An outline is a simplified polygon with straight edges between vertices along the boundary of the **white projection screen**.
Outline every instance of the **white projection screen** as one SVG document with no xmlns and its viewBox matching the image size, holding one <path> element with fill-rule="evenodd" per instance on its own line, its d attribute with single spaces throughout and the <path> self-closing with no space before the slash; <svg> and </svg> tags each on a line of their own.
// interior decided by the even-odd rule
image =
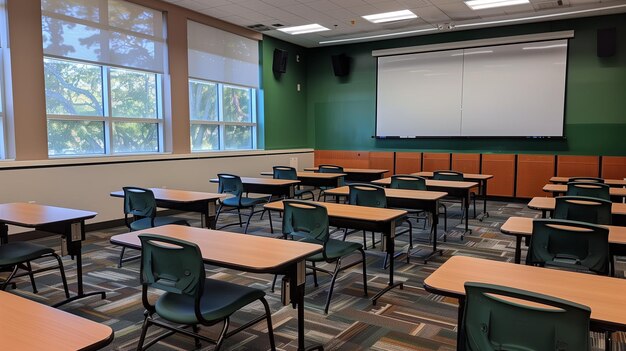
<svg viewBox="0 0 626 351">
<path fill-rule="evenodd" d="M 420 53 L 378 57 L 376 137 L 562 137 L 564 129 L 564 112 L 567 60 L 567 39 Z"/>
</svg>

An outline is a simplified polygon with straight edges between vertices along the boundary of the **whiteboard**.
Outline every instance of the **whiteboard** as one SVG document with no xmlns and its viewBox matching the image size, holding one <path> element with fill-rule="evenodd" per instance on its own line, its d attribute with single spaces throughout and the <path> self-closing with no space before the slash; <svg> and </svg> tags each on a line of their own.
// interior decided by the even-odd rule
<svg viewBox="0 0 626 351">
<path fill-rule="evenodd" d="M 376 137 L 558 137 L 563 136 L 567 56 L 567 39 L 555 40 L 413 54 L 378 57 Z"/>
</svg>

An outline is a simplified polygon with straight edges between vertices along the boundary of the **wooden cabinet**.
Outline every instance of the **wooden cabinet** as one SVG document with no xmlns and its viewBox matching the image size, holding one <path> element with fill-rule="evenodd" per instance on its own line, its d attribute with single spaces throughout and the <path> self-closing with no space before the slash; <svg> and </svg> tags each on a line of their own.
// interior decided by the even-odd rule
<svg viewBox="0 0 626 351">
<path fill-rule="evenodd" d="M 494 178 L 488 180 L 487 195 L 500 196 L 513 197 L 515 188 L 515 155 L 511 154 L 483 154 L 482 157 L 481 173 L 494 175 Z"/>
<path fill-rule="evenodd" d="M 419 172 L 422 170 L 421 163 L 421 159 L 422 155 L 421 152 L 396 152 L 396 161 L 395 174 L 409 174 Z"/>
<path fill-rule="evenodd" d="M 424 171 L 449 170 L 451 165 L 450 162 L 450 153 L 423 153 L 422 163 L 423 161 L 422 171 Z"/>
<path fill-rule="evenodd" d="M 602 158 L 601 177 L 608 179 L 622 179 L 626 178 L 626 157 L 620 156 L 603 156 Z"/>
<path fill-rule="evenodd" d="M 581 156 L 559 155 L 557 158 L 557 176 L 562 177 L 598 177 L 599 175 L 600 163 L 599 165 L 600 158 L 597 156 Z"/>
<path fill-rule="evenodd" d="M 369 152 L 369 167 L 367 168 L 374 169 L 385 169 L 389 171 L 384 174 L 385 177 L 389 177 L 393 174 L 394 160 L 394 152 Z"/>
<path fill-rule="evenodd" d="M 470 173 L 477 174 L 481 173 L 480 170 L 480 162 L 481 154 L 476 154 L 453 153 L 451 157 L 451 170 L 466 173 Z"/>
<path fill-rule="evenodd" d="M 529 198 L 537 196 L 549 196 L 542 189 L 549 181 L 551 177 L 555 175 L 555 155 L 518 155 L 517 168 L 516 197 Z"/>
</svg>

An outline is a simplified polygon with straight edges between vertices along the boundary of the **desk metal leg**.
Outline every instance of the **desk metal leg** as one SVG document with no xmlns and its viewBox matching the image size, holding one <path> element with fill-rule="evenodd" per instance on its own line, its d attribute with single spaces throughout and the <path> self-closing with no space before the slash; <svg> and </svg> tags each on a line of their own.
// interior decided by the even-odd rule
<svg viewBox="0 0 626 351">
<path fill-rule="evenodd" d="M 389 281 L 387 286 L 372 297 L 372 301 L 373 305 L 376 305 L 378 299 L 387 292 L 396 287 L 400 287 L 400 289 L 403 289 L 403 282 L 394 283 L 394 268 L 395 236 L 395 221 L 392 220 L 390 224 L 390 229 L 383 233 L 385 239 L 383 243 L 383 248 L 391 259 L 390 258 L 389 271 Z"/>
<path fill-rule="evenodd" d="M 323 351 L 324 349 L 322 345 L 312 345 L 305 348 L 304 321 L 304 306 L 305 284 L 306 280 L 305 261 L 300 261 L 297 265 L 295 271 L 290 274 L 290 281 L 296 285 L 291 289 L 293 293 L 292 306 L 295 304 L 294 308 L 297 308 L 298 328 L 297 332 L 298 336 L 298 351 L 318 350 Z"/>
<path fill-rule="evenodd" d="M 518 264 L 521 262 L 521 246 L 522 236 L 518 235 L 516 235 L 516 243 L 514 261 L 517 265 Z"/>
<path fill-rule="evenodd" d="M 203 228 L 216 229 L 216 202 L 214 201 L 209 201 L 206 205 L 206 212 L 201 215 L 201 227 Z"/>
<path fill-rule="evenodd" d="M 72 223 L 70 226 L 71 229 L 69 237 L 66 237 L 68 248 L 68 253 L 76 257 L 77 275 L 77 294 L 52 306 L 54 307 L 58 307 L 76 300 L 96 295 L 100 295 L 102 299 L 106 299 L 106 293 L 103 291 L 84 293 L 83 282 L 82 259 L 82 244 L 81 240 L 85 237 L 84 226 L 84 221 L 79 223 Z"/>
<path fill-rule="evenodd" d="M 469 227 L 469 209 L 470 197 L 470 193 L 469 189 L 468 189 L 463 198 L 465 214 L 465 228 L 464 232 L 461 236 L 461 239 L 464 239 L 464 235 L 466 234 L 470 234 L 473 232 L 472 231 Z"/>
<path fill-rule="evenodd" d="M 466 346 L 464 340 L 465 339 L 463 322 L 465 297 L 461 298 L 460 297 L 458 301 L 459 303 L 458 311 L 457 332 L 457 351 L 464 351 L 466 350 Z"/>
<path fill-rule="evenodd" d="M 431 212 L 432 220 L 431 222 L 432 228 L 430 232 L 432 233 L 432 251 L 427 255 L 423 257 L 424 264 L 427 264 L 430 259 L 434 256 L 438 254 L 441 256 L 443 253 L 441 249 L 437 249 L 437 242 L 438 238 L 437 234 L 438 218 L 438 208 L 439 204 L 437 203 L 434 210 Z M 410 250 L 409 253 L 410 255 Z"/>
<path fill-rule="evenodd" d="M 480 215 L 479 213 L 478 219 L 479 221 L 483 221 L 484 219 L 489 217 L 489 213 L 487 210 L 487 187 L 488 181 L 486 180 L 482 180 L 481 183 L 480 192 L 483 199 L 483 211 Z"/>
</svg>

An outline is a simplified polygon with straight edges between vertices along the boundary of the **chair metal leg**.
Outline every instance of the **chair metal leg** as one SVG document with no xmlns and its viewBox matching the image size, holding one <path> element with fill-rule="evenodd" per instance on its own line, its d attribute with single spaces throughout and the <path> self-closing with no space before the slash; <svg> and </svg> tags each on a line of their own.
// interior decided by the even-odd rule
<svg viewBox="0 0 626 351">
<path fill-rule="evenodd" d="M 238 215 L 239 219 L 239 224 L 241 228 L 243 223 L 243 221 L 242 220 L 240 208 L 237 208 Z"/>
<path fill-rule="evenodd" d="M 270 232 L 273 233 L 274 233 L 273 223 L 272 220 L 271 211 L 268 211 L 268 216 L 270 228 Z"/>
<path fill-rule="evenodd" d="M 142 328 L 140 336 L 137 347 L 137 351 L 141 351 L 143 350 L 143 346 L 149 325 L 149 316 L 148 311 L 144 311 L 144 321 L 142 325 Z"/>
<path fill-rule="evenodd" d="M 260 300 L 263 304 L 265 311 L 267 323 L 269 340 L 270 340 L 270 346 L 272 351 L 276 350 L 275 340 L 274 337 L 272 321 L 271 316 L 271 312 L 268 304 L 265 298 L 261 298 Z"/>
<path fill-rule="evenodd" d="M 222 330 L 216 342 L 215 351 L 218 351 L 222 345 L 225 338 L 225 336 L 229 326 L 229 318 L 227 317 L 224 321 L 224 325 Z"/>
<path fill-rule="evenodd" d="M 338 259 L 336 265 L 334 272 L 332 273 L 332 277 L 328 294 L 324 311 L 325 314 L 328 314 L 329 306 L 332 295 L 334 288 L 335 283 L 339 272 L 341 263 L 341 259 Z"/>
<path fill-rule="evenodd" d="M 376 248 L 375 237 L 375 232 L 372 231 L 371 233 L 372 237 L 372 248 Z"/>
<path fill-rule="evenodd" d="M 367 285 L 367 280 L 366 265 L 366 261 L 365 254 L 364 250 L 359 250 L 361 254 L 362 258 L 361 265 L 362 263 L 363 277 L 363 284 L 364 296 L 366 297 L 368 296 Z"/>
<path fill-rule="evenodd" d="M 199 338 L 197 337 L 193 339 L 195 340 L 195 346 L 197 349 L 201 348 L 201 343 Z M 192 328 L 193 332 L 197 334 L 199 333 L 199 329 L 198 325 L 193 325 Z"/>
<path fill-rule="evenodd" d="M 220 204 L 216 212 L 215 221 L 215 228 L 218 228 L 217 224 L 218 222 L 219 216 L 221 213 L 223 206 L 223 204 Z"/>
<path fill-rule="evenodd" d="M 273 293 L 275 292 L 275 285 L 277 280 L 277 276 L 279 276 L 275 274 L 273 279 L 270 291 Z"/>
<path fill-rule="evenodd" d="M 60 272 L 62 280 L 62 282 L 64 289 L 65 295 L 69 300 L 70 296 L 67 281 L 62 260 L 60 256 L 56 254 L 54 254 L 55 259 L 56 258 Z"/>
<path fill-rule="evenodd" d="M 366 231 L 364 230 L 362 231 L 363 241 L 363 246 L 366 250 L 367 249 L 366 236 Z"/>
<path fill-rule="evenodd" d="M 316 266 L 315 262 L 311 262 L 313 269 L 312 273 L 314 282 L 314 286 L 316 287 L 320 286 L 318 284 L 317 273 Z"/>
<path fill-rule="evenodd" d="M 14 268 L 10 274 L 6 279 L 0 288 L 0 290 L 4 291 L 11 280 L 16 274 L 19 267 L 17 266 L 19 265 L 15 265 Z"/>
<path fill-rule="evenodd" d="M 30 279 L 33 292 L 34 294 L 38 293 L 35 282 L 33 273 L 32 272 L 31 262 L 29 261 L 25 263 L 28 271 L 28 274 Z M 67 296 L 68 298 L 70 297 L 68 296 Z"/>
<path fill-rule="evenodd" d="M 120 255 L 118 264 L 118 268 L 121 268 L 123 263 L 123 258 L 125 251 L 126 247 L 122 246 L 121 252 Z"/>
<path fill-rule="evenodd" d="M 250 211 L 246 224 L 244 231 L 244 233 L 247 233 L 248 227 L 252 217 L 254 213 L 254 210 L 255 206 L 253 205 L 250 210 Z"/>
</svg>

